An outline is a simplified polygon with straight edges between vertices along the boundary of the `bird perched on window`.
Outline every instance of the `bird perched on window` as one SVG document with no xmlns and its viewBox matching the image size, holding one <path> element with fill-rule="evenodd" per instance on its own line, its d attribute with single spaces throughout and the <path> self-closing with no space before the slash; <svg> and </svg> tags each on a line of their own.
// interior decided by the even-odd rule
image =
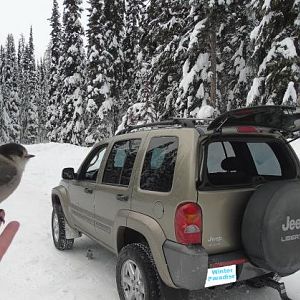
<svg viewBox="0 0 300 300">
<path fill-rule="evenodd" d="M 26 148 L 19 144 L 13 143 L 9 143 L 0 146 L 0 203 L 13 193 L 19 184 L 26 164 L 31 158 L 35 156 L 28 154 Z"/>
</svg>

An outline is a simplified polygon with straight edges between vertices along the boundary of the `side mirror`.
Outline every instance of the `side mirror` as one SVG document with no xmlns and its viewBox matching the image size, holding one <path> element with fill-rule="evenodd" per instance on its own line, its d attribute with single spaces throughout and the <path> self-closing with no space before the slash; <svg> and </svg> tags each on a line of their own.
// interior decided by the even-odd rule
<svg viewBox="0 0 300 300">
<path fill-rule="evenodd" d="M 76 175 L 74 171 L 74 168 L 64 168 L 62 171 L 62 178 L 67 180 L 71 180 L 76 179 Z"/>
</svg>

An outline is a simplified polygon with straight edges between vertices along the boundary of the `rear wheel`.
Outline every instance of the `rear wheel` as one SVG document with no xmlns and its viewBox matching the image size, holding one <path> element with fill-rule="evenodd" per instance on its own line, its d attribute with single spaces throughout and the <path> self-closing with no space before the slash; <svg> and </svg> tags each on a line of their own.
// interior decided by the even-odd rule
<svg viewBox="0 0 300 300">
<path fill-rule="evenodd" d="M 66 236 L 65 223 L 66 221 L 63 213 L 62 208 L 60 205 L 56 205 L 53 207 L 52 216 L 52 234 L 53 240 L 55 247 L 59 250 L 68 250 L 73 248 L 74 239 L 67 239 Z"/>
<path fill-rule="evenodd" d="M 156 300 L 160 299 L 160 286 L 159 277 L 149 247 L 142 244 L 137 243 L 135 244 L 129 244 L 122 249 L 119 255 L 116 268 L 116 277 L 118 292 L 121 300 Z"/>
</svg>

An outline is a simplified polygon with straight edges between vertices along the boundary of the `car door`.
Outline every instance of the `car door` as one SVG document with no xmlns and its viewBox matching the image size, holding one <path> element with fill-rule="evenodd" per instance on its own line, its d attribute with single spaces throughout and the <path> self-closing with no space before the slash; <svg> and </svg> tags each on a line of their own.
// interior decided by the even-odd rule
<svg viewBox="0 0 300 300">
<path fill-rule="evenodd" d="M 118 212 L 130 209 L 130 201 L 136 157 L 142 140 L 141 138 L 133 138 L 129 139 L 115 141 L 110 150 L 98 187 L 95 191 L 95 226 L 97 239 L 103 243 L 107 248 L 113 248 L 114 242 L 113 237 L 115 222 Z"/>
<path fill-rule="evenodd" d="M 107 144 L 103 144 L 95 147 L 89 154 L 78 171 L 77 180 L 73 181 L 72 186 L 69 190 L 71 202 L 72 213 L 74 217 L 75 223 L 82 231 L 87 233 L 91 235 L 95 235 L 95 223 L 94 216 L 95 218 L 94 209 L 94 191 L 96 187 L 96 182 L 99 170 L 101 166 L 105 152 L 106 152 Z"/>
</svg>

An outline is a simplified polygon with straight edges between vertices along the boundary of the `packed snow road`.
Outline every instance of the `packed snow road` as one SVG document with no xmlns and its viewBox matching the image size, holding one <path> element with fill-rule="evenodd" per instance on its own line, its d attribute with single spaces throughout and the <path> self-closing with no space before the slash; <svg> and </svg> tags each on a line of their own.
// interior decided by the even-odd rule
<svg viewBox="0 0 300 300">
<path fill-rule="evenodd" d="M 3 203 L 1 208 L 6 210 L 6 221 L 17 220 L 21 222 L 21 227 L 10 249 L 1 262 L 0 271 L 0 299 L 11 300 L 22 300 L 26 299 L 37 300 L 56 300 L 60 299 L 69 300 L 119 300 L 115 282 L 115 268 L 116 260 L 115 256 L 86 237 L 76 240 L 72 251 L 59 252 L 55 249 L 52 242 L 50 222 L 52 209 L 50 200 L 51 190 L 59 181 L 62 167 L 77 167 L 90 149 L 70 145 L 53 143 L 28 146 L 29 152 L 37 156 L 28 164 L 21 184 L 17 191 L 8 200 Z M 227 290 L 222 287 L 211 290 L 207 290 L 195 293 L 191 298 L 196 299 L 253 299 L 257 300 L 264 299 L 280 299 L 276 291 L 269 288 L 255 289 L 254 290 L 244 285 Z M 284 280 L 290 297 L 294 300 L 300 300 L 300 272 Z M 95 258 L 90 260 L 85 256 L 88 249 L 92 249 Z M 300 142 L 296 141 L 293 145 L 300 156 Z"/>
</svg>

